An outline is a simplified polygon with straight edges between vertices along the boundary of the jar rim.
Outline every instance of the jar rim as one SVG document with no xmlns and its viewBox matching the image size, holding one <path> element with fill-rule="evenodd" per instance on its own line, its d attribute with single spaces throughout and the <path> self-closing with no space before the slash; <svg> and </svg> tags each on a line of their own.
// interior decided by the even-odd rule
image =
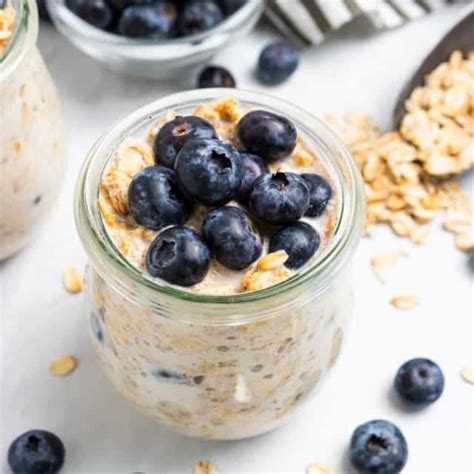
<svg viewBox="0 0 474 474">
<path fill-rule="evenodd" d="M 160 298 L 166 296 L 182 301 L 220 305 L 232 305 L 262 301 L 279 295 L 283 295 L 309 281 L 320 279 L 317 291 L 328 285 L 330 278 L 345 262 L 344 258 L 359 242 L 365 217 L 365 199 L 359 171 L 349 151 L 335 133 L 324 123 L 302 108 L 267 94 L 237 89 L 216 89 L 211 88 L 186 91 L 164 97 L 137 110 L 114 125 L 93 145 L 83 165 L 77 181 L 75 196 L 75 214 L 78 233 L 95 269 L 108 280 L 112 278 L 119 289 L 135 288 L 142 296 L 161 305 Z M 141 270 L 131 265 L 113 243 L 100 216 L 97 202 L 100 176 L 114 149 L 111 145 L 120 143 L 140 123 L 147 119 L 150 123 L 167 111 L 184 106 L 193 107 L 201 103 L 231 96 L 244 104 L 251 104 L 262 108 L 277 109 L 295 123 L 298 130 L 312 130 L 313 136 L 337 150 L 347 168 L 343 171 L 337 168 L 340 191 L 340 211 L 332 239 L 325 252 L 309 269 L 286 280 L 263 290 L 232 295 L 211 295 L 190 292 L 147 278 Z M 350 182 L 347 186 L 342 186 L 345 175 Z M 314 128 L 318 128 L 318 135 L 314 133 Z"/>
<path fill-rule="evenodd" d="M 38 23 L 39 23 L 37 6 L 35 0 L 12 0 L 14 9 L 16 10 L 16 19 L 13 34 L 7 47 L 0 59 L 0 80 L 6 77 L 15 69 L 25 56 L 28 49 L 32 44 L 35 44 L 38 36 Z"/>
</svg>

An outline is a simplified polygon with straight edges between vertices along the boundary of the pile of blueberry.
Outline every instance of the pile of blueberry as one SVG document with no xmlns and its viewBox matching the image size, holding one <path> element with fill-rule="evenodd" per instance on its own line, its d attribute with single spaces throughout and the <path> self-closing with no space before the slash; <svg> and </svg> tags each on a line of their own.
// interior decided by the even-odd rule
<svg viewBox="0 0 474 474">
<path fill-rule="evenodd" d="M 357 427 L 353 433 L 350 441 L 349 452 L 351 462 L 357 472 L 377 474 L 397 474 L 404 468 L 408 457 L 408 447 L 405 437 L 397 426 L 387 420 L 372 420 Z M 8 451 L 8 463 L 13 473 L 30 474 L 48 473 L 55 474 L 60 470 L 64 462 L 65 454 L 64 445 L 58 437 L 50 432 L 42 430 L 32 430 L 21 435 L 13 441 Z M 394 381 L 394 387 L 403 402 L 412 407 L 421 408 L 434 403 L 441 395 L 444 388 L 444 376 L 438 365 L 430 360 L 423 358 L 417 358 L 408 361 L 400 367 Z M 168 373 L 161 375 L 168 377 Z"/>
<path fill-rule="evenodd" d="M 332 195 L 331 187 L 325 179 L 319 175 L 282 172 L 271 174 L 266 163 L 290 156 L 296 145 L 297 133 L 293 124 L 284 117 L 262 110 L 255 110 L 244 115 L 237 125 L 237 133 L 244 150 L 238 150 L 230 143 L 220 140 L 211 124 L 196 116 L 178 117 L 162 126 L 154 139 L 154 153 L 156 166 L 147 167 L 136 175 L 129 186 L 128 195 L 130 213 L 137 223 L 145 228 L 161 232 L 151 244 L 146 257 L 146 268 L 150 275 L 181 286 L 190 286 L 204 280 L 212 257 L 231 270 L 242 270 L 258 259 L 262 253 L 262 239 L 256 223 L 271 235 L 268 252 L 285 250 L 289 256 L 286 266 L 296 270 L 306 263 L 319 248 L 320 238 L 314 227 L 299 221 L 303 216 L 318 217 L 323 213 Z M 185 225 L 195 204 L 207 206 L 209 210 L 202 227 L 201 235 Z M 237 201 L 241 207 L 225 206 L 231 201 Z"/>
<path fill-rule="evenodd" d="M 87 22 L 98 28 L 127 37 L 153 39 L 157 40 L 192 35 L 213 28 L 244 5 L 247 0 L 66 0 L 66 6 L 74 13 Z"/>
</svg>

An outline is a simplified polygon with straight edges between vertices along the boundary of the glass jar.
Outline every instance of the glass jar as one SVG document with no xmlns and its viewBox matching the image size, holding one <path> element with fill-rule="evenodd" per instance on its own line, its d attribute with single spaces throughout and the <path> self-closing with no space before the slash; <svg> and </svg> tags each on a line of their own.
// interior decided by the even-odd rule
<svg viewBox="0 0 474 474">
<path fill-rule="evenodd" d="M 237 90 L 203 89 L 170 96 L 144 107 L 116 125 L 95 144 L 85 162 L 76 187 L 75 209 L 78 232 L 90 260 L 87 275 L 87 309 L 93 344 L 107 374 L 115 385 L 136 407 L 156 421 L 186 435 L 212 439 L 236 439 L 250 437 L 273 429 L 286 419 L 321 383 L 337 359 L 350 322 L 352 310 L 352 288 L 350 263 L 361 235 L 365 211 L 363 191 L 357 168 L 346 148 L 329 128 L 305 111 L 280 100 L 263 94 Z M 157 117 L 170 110 L 186 116 L 196 105 L 232 94 L 244 106 L 266 109 L 288 117 L 324 162 L 334 178 L 333 182 L 340 199 L 336 229 L 332 240 L 313 267 L 279 284 L 260 291 L 229 296 L 211 296 L 191 293 L 153 281 L 127 262 L 110 240 L 99 213 L 98 204 L 98 184 L 106 162 L 124 137 L 141 135 Z"/>
<path fill-rule="evenodd" d="M 16 11 L 16 24 L 12 39 L 0 61 L 0 95 L 1 99 L 0 120 L 0 260 L 7 258 L 22 248 L 28 241 L 38 223 L 42 221 L 57 199 L 64 173 L 65 163 L 63 119 L 57 92 L 36 45 L 38 30 L 38 14 L 35 0 L 13 0 L 12 4 Z"/>
</svg>

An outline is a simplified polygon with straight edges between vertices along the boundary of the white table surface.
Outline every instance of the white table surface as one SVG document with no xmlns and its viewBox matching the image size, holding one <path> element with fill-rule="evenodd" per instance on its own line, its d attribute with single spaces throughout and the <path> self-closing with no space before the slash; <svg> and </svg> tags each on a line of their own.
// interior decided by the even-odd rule
<svg viewBox="0 0 474 474">
<path fill-rule="evenodd" d="M 95 139 L 116 120 L 144 104 L 169 93 L 192 87 L 193 76 L 181 83 L 140 81 L 113 75 L 76 50 L 48 26 L 41 25 L 40 46 L 63 100 L 69 137 L 67 178 L 57 209 L 42 227 L 28 248 L 1 266 L 2 294 L 1 394 L 2 398 L 0 467 L 8 473 L 5 457 L 10 440 L 27 429 L 43 427 L 59 434 L 68 449 L 64 473 L 189 473 L 198 459 L 211 459 L 221 473 L 303 473 L 309 462 L 322 462 L 339 472 L 351 472 L 344 455 L 352 430 L 360 423 L 377 417 L 395 421 L 406 435 L 410 452 L 406 472 L 472 473 L 473 415 L 473 388 L 459 377 L 461 367 L 472 365 L 472 276 L 474 261 L 455 249 L 452 235 L 438 229 L 426 245 L 418 248 L 392 235 L 390 231 L 380 228 L 373 239 L 364 239 L 355 259 L 356 300 L 355 319 L 343 357 L 322 391 L 284 427 L 263 437 L 237 442 L 210 442 L 184 438 L 157 426 L 135 411 L 105 380 L 91 351 L 81 308 L 81 295 L 67 295 L 61 284 L 63 271 L 70 265 L 84 266 L 86 259 L 75 233 L 72 212 L 72 197 L 75 179 L 84 156 Z M 371 113 L 381 127 L 389 127 L 394 102 L 402 84 L 426 52 L 459 15 L 462 9 L 453 6 L 401 29 L 368 37 L 357 24 L 345 29 L 323 45 L 303 53 L 299 69 L 290 81 L 271 90 L 256 83 L 251 71 L 262 46 L 278 34 L 264 25 L 220 54 L 215 61 L 231 68 L 241 87 L 264 90 L 292 101 L 318 115 L 354 111 Z M 429 409 L 414 413 L 404 410 L 389 392 L 395 371 L 406 359 L 422 355 L 438 361 L 446 376 L 446 389 L 441 399 Z M 411 254 L 394 272 L 387 286 L 377 281 L 370 270 L 369 257 L 379 251 L 405 249 Z M 78 370 L 68 378 L 52 378 L 47 367 L 56 356 L 73 353 L 81 360 Z M 391 296 L 411 292 L 421 297 L 421 307 L 411 311 L 396 310 L 387 303 Z M 463 183 L 472 190 L 472 181 Z"/>
</svg>

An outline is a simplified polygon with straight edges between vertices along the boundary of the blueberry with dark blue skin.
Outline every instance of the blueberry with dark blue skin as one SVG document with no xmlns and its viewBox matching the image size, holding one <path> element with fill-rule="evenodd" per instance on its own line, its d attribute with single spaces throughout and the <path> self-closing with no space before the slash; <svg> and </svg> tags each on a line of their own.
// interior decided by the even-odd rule
<svg viewBox="0 0 474 474">
<path fill-rule="evenodd" d="M 297 269 L 303 266 L 315 253 L 318 249 L 321 241 L 318 232 L 309 224 L 302 222 L 297 223 L 283 228 L 273 235 L 269 243 L 269 253 L 284 250 L 288 255 L 288 259 L 284 265 L 291 269 Z"/>
<path fill-rule="evenodd" d="M 235 88 L 236 84 L 235 80 L 231 73 L 225 68 L 218 66 L 208 66 L 203 69 L 199 75 L 198 80 L 198 88 L 224 87 L 225 88 Z"/>
<path fill-rule="evenodd" d="M 6 0 L 0 0 L 0 9 L 4 9 L 6 5 Z"/>
<path fill-rule="evenodd" d="M 209 29 L 222 22 L 224 17 L 222 11 L 217 3 L 213 0 L 192 0 L 185 4 L 179 16 L 178 23 L 178 27 L 179 33 L 183 36 L 192 35 Z"/>
<path fill-rule="evenodd" d="M 220 206 L 235 198 L 240 188 L 242 177 L 242 162 L 239 152 L 229 143 L 214 139 L 194 139 L 187 142 L 179 152 L 175 162 L 175 169 L 180 188 L 189 199 L 210 206 Z"/>
<path fill-rule="evenodd" d="M 268 169 L 263 159 L 256 155 L 243 152 L 241 154 L 243 175 L 242 178 L 242 182 L 236 199 L 241 203 L 246 204 L 251 190 L 256 179 L 263 174 L 268 172 Z"/>
<path fill-rule="evenodd" d="M 310 190 L 310 203 L 305 215 L 311 217 L 318 217 L 322 215 L 332 197 L 332 188 L 326 179 L 319 175 L 315 174 L 302 174 L 302 176 L 306 182 Z"/>
<path fill-rule="evenodd" d="M 118 22 L 118 31 L 121 35 L 129 37 L 138 38 L 160 39 L 172 37 L 174 33 L 177 16 L 177 10 L 173 3 L 166 1 L 160 3 L 132 5 L 127 7 L 123 10 Z"/>
<path fill-rule="evenodd" d="M 299 59 L 296 51 L 290 44 L 283 42 L 277 42 L 269 45 L 264 48 L 259 56 L 257 72 L 258 78 L 264 83 L 268 85 L 274 85 L 279 84 L 285 81 L 294 73 L 297 68 Z"/>
<path fill-rule="evenodd" d="M 161 127 L 155 138 L 153 147 L 156 164 L 168 167 L 173 168 L 177 153 L 179 152 L 186 142 L 193 138 L 217 138 L 217 135 L 212 125 L 202 118 L 195 116 L 179 116 Z"/>
<path fill-rule="evenodd" d="M 279 172 L 275 174 L 265 174 L 259 177 L 255 182 L 250 193 L 249 200 L 249 205 L 251 212 L 261 220 L 268 223 L 276 225 L 286 225 L 295 223 L 303 216 L 307 209 L 309 204 L 309 190 L 305 182 L 301 176 L 293 173 L 287 173 Z"/>
<path fill-rule="evenodd" d="M 423 358 L 415 358 L 404 363 L 399 369 L 396 375 L 394 382 L 395 389 L 403 401 L 414 406 L 420 407 L 428 405 L 436 401 L 442 394 L 444 387 L 444 376 L 439 366 L 431 360 Z"/>
<path fill-rule="evenodd" d="M 223 265 L 229 269 L 238 271 L 247 267 L 261 256 L 262 248 L 262 243 L 250 219 L 246 213 L 237 207 L 225 206 L 210 211 L 206 217 L 203 226 L 203 237 L 208 243 L 217 260 Z"/>
<path fill-rule="evenodd" d="M 296 129 L 292 123 L 286 118 L 270 112 L 262 110 L 254 110 L 243 116 L 238 123 L 237 128 L 238 135 L 246 151 L 260 156 L 269 161 L 283 158 L 291 154 L 296 146 L 297 134 Z"/>
<path fill-rule="evenodd" d="M 40 19 L 49 22 L 51 22 L 51 17 L 50 19 L 49 13 L 47 9 L 45 0 L 36 0 L 37 2 L 38 11 Z M 0 1 L 0 8 L 2 8 L 1 4 L 1 0 Z"/>
<path fill-rule="evenodd" d="M 406 463 L 408 455 L 408 449 L 406 441 L 402 433 L 397 426 L 388 421 L 382 420 L 373 420 L 361 425 L 353 432 L 350 444 L 350 456 L 351 462 L 355 469 L 360 473 L 381 474 L 394 474 L 398 473 L 402 470 Z"/>
<path fill-rule="evenodd" d="M 184 224 L 189 216 L 190 206 L 178 186 L 175 172 L 167 168 L 151 166 L 144 169 L 135 175 L 130 184 L 128 191 L 128 201 L 130 213 L 137 223 L 149 229 L 158 230 L 171 225 L 180 225 Z"/>
<path fill-rule="evenodd" d="M 9 448 L 7 456 L 9 465 L 12 472 L 16 474 L 53 474 L 58 472 L 61 468 L 64 462 L 65 454 L 65 449 L 61 440 L 54 434 L 48 431 L 42 430 L 32 430 L 22 434 L 13 441 Z"/>
<path fill-rule="evenodd" d="M 112 26 L 115 19 L 114 9 L 108 4 L 106 0 L 66 0 L 66 6 L 74 13 L 87 22 L 98 28 L 105 30 Z"/>
<path fill-rule="evenodd" d="M 225 15 L 227 16 L 231 15 L 241 8 L 246 2 L 247 4 L 247 0 L 219 0 L 219 3 Z"/>
<path fill-rule="evenodd" d="M 139 5 L 156 3 L 156 0 L 107 0 L 110 5 L 117 11 L 120 12 L 125 8 L 132 5 Z M 164 0 L 167 1 L 169 0 Z"/>
<path fill-rule="evenodd" d="M 200 282 L 204 279 L 209 269 L 211 257 L 209 248 L 203 239 L 196 232 L 189 228 L 176 226 L 165 230 L 158 235 L 150 246 L 146 255 L 146 267 L 149 274 L 154 277 L 160 278 L 170 283 L 186 287 L 188 287 Z"/>
</svg>

